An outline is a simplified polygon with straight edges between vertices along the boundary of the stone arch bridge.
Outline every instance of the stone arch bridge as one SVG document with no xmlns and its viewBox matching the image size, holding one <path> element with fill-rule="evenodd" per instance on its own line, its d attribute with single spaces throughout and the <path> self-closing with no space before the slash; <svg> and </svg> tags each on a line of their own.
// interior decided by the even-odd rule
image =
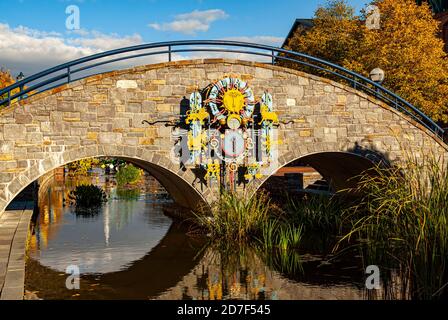
<svg viewBox="0 0 448 320">
<path fill-rule="evenodd" d="M 297 160 L 311 165 L 333 184 L 335 189 L 344 188 L 349 178 L 359 173 L 370 165 L 378 153 L 393 161 L 402 161 L 406 150 L 411 150 L 419 158 L 431 152 L 446 157 L 447 147 L 435 134 L 416 121 L 370 95 L 333 81 L 283 67 L 261 63 L 224 59 L 201 59 L 143 66 L 93 76 L 48 90 L 0 109 L 0 214 L 23 189 L 44 174 L 58 167 L 83 158 L 105 156 L 122 158 L 135 163 L 154 175 L 180 205 L 193 208 L 202 202 L 208 203 L 216 198 L 217 190 L 198 178 L 194 170 L 182 168 L 171 160 L 173 144 L 172 128 L 156 121 L 175 119 L 179 116 L 181 101 L 198 87 L 204 87 L 231 74 L 249 82 L 257 97 L 267 89 L 272 93 L 278 115 L 283 122 L 277 129 L 280 140 L 278 168 Z M 251 182 L 256 186 L 261 185 L 268 177 Z M 155 120 L 152 126 L 141 120 Z"/>
</svg>

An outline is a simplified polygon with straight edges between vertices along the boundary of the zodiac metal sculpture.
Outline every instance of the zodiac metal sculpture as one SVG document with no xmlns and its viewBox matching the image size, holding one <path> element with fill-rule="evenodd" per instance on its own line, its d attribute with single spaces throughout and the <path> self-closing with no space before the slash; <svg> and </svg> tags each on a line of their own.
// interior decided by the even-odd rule
<svg viewBox="0 0 448 320">
<path fill-rule="evenodd" d="M 275 128 L 279 121 L 278 117 L 274 110 L 272 94 L 265 92 L 260 101 L 256 100 L 253 91 L 245 81 L 234 77 L 227 77 L 212 84 L 200 92 L 193 92 L 190 97 L 190 109 L 187 113 L 185 122 L 189 127 L 186 142 L 189 157 L 187 163 L 204 169 L 206 173 L 204 177 L 209 184 L 217 183 L 234 189 L 239 179 L 246 183 L 254 179 L 260 179 L 263 175 L 261 171 L 263 167 L 269 165 L 274 156 L 273 147 L 276 143 L 274 134 Z M 260 112 L 256 113 L 256 105 L 260 105 Z M 243 173 L 241 179 L 239 173 Z"/>
</svg>

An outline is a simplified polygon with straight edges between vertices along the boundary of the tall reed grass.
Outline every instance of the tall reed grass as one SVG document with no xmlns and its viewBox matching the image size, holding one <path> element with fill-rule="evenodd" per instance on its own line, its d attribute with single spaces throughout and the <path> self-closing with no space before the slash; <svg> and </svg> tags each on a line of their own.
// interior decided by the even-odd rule
<svg viewBox="0 0 448 320">
<path fill-rule="evenodd" d="M 210 212 L 203 211 L 195 213 L 196 221 L 200 226 L 206 229 L 213 238 L 226 240 L 234 242 L 240 242 L 249 240 L 259 235 L 265 222 L 281 213 L 280 209 L 271 202 L 267 195 L 262 193 L 252 197 L 234 192 L 223 192 L 219 200 L 212 204 Z"/>
<path fill-rule="evenodd" d="M 303 199 L 296 200 L 288 196 L 285 211 L 287 215 L 287 220 L 297 225 L 301 225 L 308 232 L 325 232 L 334 235 L 338 233 L 342 223 L 342 213 L 344 206 L 339 197 L 335 196 L 332 197 L 316 195 L 306 195 Z"/>
<path fill-rule="evenodd" d="M 287 219 L 283 210 L 272 202 L 266 193 L 258 193 L 252 196 L 245 194 L 240 194 L 233 192 L 226 192 L 221 195 L 219 200 L 213 204 L 210 212 L 202 211 L 195 214 L 195 222 L 201 227 L 206 230 L 214 241 L 223 241 L 236 244 L 240 243 L 256 242 L 262 245 L 264 249 L 269 250 L 276 248 L 280 248 L 283 250 L 293 250 L 299 247 L 302 237 L 302 227 L 296 225 Z"/>
<path fill-rule="evenodd" d="M 364 254 L 365 263 L 378 265 L 384 268 L 399 270 L 401 298 L 422 299 L 433 299 L 448 295 L 448 171 L 445 163 L 432 155 L 426 155 L 425 160 L 420 160 L 413 156 L 409 156 L 402 167 L 394 167 L 386 168 L 378 166 L 362 174 L 358 185 L 353 191 L 358 194 L 363 195 L 361 201 L 344 213 L 344 224 L 351 228 L 343 237 L 338 245 L 345 241 L 355 240 L 358 246 Z"/>
</svg>

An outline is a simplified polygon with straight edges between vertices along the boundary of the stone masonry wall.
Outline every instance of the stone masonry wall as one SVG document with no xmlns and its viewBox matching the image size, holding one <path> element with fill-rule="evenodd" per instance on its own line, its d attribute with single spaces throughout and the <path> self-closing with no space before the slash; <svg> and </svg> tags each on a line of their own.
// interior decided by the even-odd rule
<svg viewBox="0 0 448 320">
<path fill-rule="evenodd" d="M 370 148 L 385 154 L 391 161 L 403 159 L 403 150 L 409 146 L 417 157 L 433 152 L 445 157 L 446 147 L 429 133 L 393 109 L 360 92 L 337 83 L 288 69 L 256 63 L 217 59 L 176 62 L 146 66 L 95 76 L 39 94 L 0 111 L 0 213 L 21 190 L 40 176 L 57 167 L 85 157 L 102 156 L 117 156 L 135 160 L 155 175 L 170 192 L 178 193 L 178 201 L 188 204 L 202 200 L 210 201 L 215 191 L 200 182 L 191 170 L 183 171 L 169 160 L 174 141 L 171 135 L 172 128 L 160 124 L 152 126 L 142 124 L 142 120 L 178 120 L 181 100 L 198 88 L 204 88 L 212 82 L 230 75 L 247 80 L 258 98 L 267 90 L 273 94 L 275 107 L 281 120 L 294 122 L 279 127 L 278 132 L 281 141 L 279 163 L 280 167 L 307 154 L 331 151 L 350 151 L 357 147 Z"/>
</svg>

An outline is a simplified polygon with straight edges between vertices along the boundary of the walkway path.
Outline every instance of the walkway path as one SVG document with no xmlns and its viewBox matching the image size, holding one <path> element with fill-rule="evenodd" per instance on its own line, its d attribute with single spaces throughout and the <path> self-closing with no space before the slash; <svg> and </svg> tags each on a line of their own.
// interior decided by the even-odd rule
<svg viewBox="0 0 448 320">
<path fill-rule="evenodd" d="M 23 204 L 22 208 L 4 212 L 0 217 L 0 300 L 22 300 L 24 292 L 25 272 L 25 259 L 27 238 L 31 219 L 33 212 L 32 205 Z"/>
</svg>

